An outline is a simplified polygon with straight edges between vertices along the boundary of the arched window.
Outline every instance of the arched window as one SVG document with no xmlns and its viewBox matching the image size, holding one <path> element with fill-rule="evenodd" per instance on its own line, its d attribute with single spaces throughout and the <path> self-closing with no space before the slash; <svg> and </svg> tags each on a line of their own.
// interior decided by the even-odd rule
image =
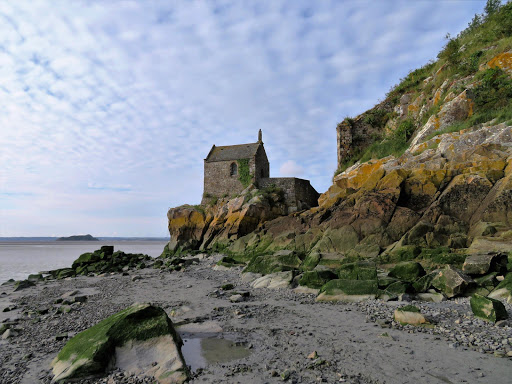
<svg viewBox="0 0 512 384">
<path fill-rule="evenodd" d="M 230 176 L 236 176 L 237 174 L 237 165 L 236 163 L 232 163 L 230 167 Z"/>
</svg>

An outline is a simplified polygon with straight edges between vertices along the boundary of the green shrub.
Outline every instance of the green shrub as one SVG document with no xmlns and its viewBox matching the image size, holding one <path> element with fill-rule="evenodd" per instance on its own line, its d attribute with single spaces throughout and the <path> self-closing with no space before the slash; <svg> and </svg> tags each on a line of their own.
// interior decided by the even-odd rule
<svg viewBox="0 0 512 384">
<path fill-rule="evenodd" d="M 424 66 L 420 68 L 410 72 L 405 78 L 401 79 L 399 84 L 395 85 L 388 93 L 385 97 L 392 99 L 395 104 L 397 102 L 400 95 L 410 90 L 415 89 L 422 84 L 423 80 L 424 80 L 431 75 L 436 64 L 434 62 L 430 62 Z"/>
<path fill-rule="evenodd" d="M 446 45 L 442 51 L 436 56 L 440 59 L 443 59 L 450 64 L 454 66 L 457 66 L 461 60 L 460 50 L 461 44 L 458 38 L 450 38 L 448 33 L 447 38 L 449 39 Z"/>
<path fill-rule="evenodd" d="M 366 123 L 375 128 L 384 127 L 384 126 L 389 118 L 389 116 L 385 110 L 381 109 L 375 109 L 368 112 L 367 112 L 363 120 L 365 124 Z"/>
<path fill-rule="evenodd" d="M 362 163 L 374 158 L 379 159 L 391 155 L 398 157 L 402 155 L 408 147 L 408 141 L 412 135 L 415 129 L 415 125 L 413 121 L 407 118 L 406 120 L 402 121 L 394 132 L 381 141 L 372 143 L 364 152 L 360 159 Z"/>
<path fill-rule="evenodd" d="M 501 68 L 489 68 L 481 73 L 478 77 L 481 78 L 481 84 L 476 87 L 474 91 L 474 101 L 476 107 L 488 110 L 495 110 L 505 108 L 510 106 L 510 101 L 512 97 L 512 79 Z"/>
</svg>

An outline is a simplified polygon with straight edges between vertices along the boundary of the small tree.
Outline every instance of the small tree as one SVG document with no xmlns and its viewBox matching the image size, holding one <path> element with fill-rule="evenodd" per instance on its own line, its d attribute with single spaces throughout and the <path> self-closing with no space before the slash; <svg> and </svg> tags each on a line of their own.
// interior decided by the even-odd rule
<svg viewBox="0 0 512 384">
<path fill-rule="evenodd" d="M 493 14 L 497 11 L 498 11 L 501 6 L 501 0 L 487 0 L 487 2 L 484 8 L 484 11 L 487 16 L 489 16 Z"/>
<path fill-rule="evenodd" d="M 471 22 L 468 24 L 469 30 L 473 30 L 482 24 L 482 16 L 478 14 L 475 14 Z"/>
</svg>

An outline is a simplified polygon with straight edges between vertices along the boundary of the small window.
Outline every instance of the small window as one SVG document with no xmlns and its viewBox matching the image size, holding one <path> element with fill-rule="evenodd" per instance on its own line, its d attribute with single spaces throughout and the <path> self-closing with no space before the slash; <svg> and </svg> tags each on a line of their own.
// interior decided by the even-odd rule
<svg viewBox="0 0 512 384">
<path fill-rule="evenodd" d="M 265 176 L 264 168 L 263 170 L 262 168 L 260 174 L 261 178 L 264 178 Z"/>
<path fill-rule="evenodd" d="M 237 174 L 237 165 L 236 163 L 232 163 L 230 167 L 230 176 L 236 176 Z"/>
</svg>

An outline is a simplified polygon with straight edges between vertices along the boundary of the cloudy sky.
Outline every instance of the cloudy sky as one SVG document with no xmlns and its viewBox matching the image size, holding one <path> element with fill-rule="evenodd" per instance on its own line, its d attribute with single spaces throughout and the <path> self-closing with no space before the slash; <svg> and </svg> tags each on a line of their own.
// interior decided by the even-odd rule
<svg viewBox="0 0 512 384">
<path fill-rule="evenodd" d="M 273 176 L 296 176 L 309 179 L 320 193 L 327 189 L 336 166 L 336 124 L 346 116 L 355 116 L 377 103 L 398 79 L 434 58 L 445 42 L 444 35 L 462 30 L 476 12 L 481 12 L 486 0 L 277 1 L 196 1 L 4 0 L 0 2 L 0 236 L 56 236 L 88 233 L 99 236 L 167 236 L 166 209 L 185 203 L 199 203 L 202 194 L 203 160 L 212 144 L 225 145 L 257 141 L 257 132 L 261 128 Z"/>
</svg>

